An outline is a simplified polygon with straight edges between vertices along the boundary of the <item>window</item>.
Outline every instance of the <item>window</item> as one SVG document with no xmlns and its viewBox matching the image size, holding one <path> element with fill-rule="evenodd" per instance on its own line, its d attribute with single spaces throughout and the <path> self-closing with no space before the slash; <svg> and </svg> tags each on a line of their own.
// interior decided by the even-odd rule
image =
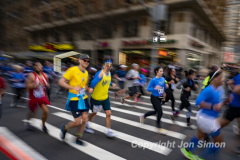
<svg viewBox="0 0 240 160">
<path fill-rule="evenodd" d="M 66 8 L 67 15 L 69 18 L 73 18 L 73 17 L 77 16 L 77 7 L 72 5 L 68 6 Z"/>
<path fill-rule="evenodd" d="M 48 32 L 44 31 L 46 32 L 43 32 L 42 36 L 43 34 L 43 40 L 44 42 L 48 42 Z"/>
<path fill-rule="evenodd" d="M 85 28 L 83 28 L 81 33 L 82 35 L 82 39 L 85 40 L 92 40 L 92 36 L 90 30 Z"/>
<path fill-rule="evenodd" d="M 67 41 L 71 41 L 70 42 L 74 41 L 74 34 L 72 33 L 74 33 L 73 29 L 68 29 L 66 32 L 66 37 Z"/>
<path fill-rule="evenodd" d="M 107 10 L 112 8 L 113 6 L 113 0 L 104 0 L 104 5 L 106 10 L 107 8 Z"/>
<path fill-rule="evenodd" d="M 54 36 L 53 34 L 55 42 L 60 42 L 60 32 L 56 30 L 54 32 Z"/>
<path fill-rule="evenodd" d="M 132 20 L 128 21 L 124 21 L 124 37 L 135 37 L 137 36 L 138 28 L 138 21 L 136 20 Z"/>
<path fill-rule="evenodd" d="M 37 33 L 33 33 L 31 34 L 31 38 L 33 42 L 33 43 L 37 44 L 39 42 L 38 39 L 39 38 Z"/>
<path fill-rule="evenodd" d="M 100 29 L 100 33 L 99 38 L 103 39 L 112 38 L 112 25 L 109 23 L 106 24 L 101 26 Z"/>
<path fill-rule="evenodd" d="M 93 11 L 93 6 L 92 2 L 86 2 L 85 5 L 85 13 L 88 13 Z"/>
<path fill-rule="evenodd" d="M 195 19 L 193 20 L 192 29 L 192 36 L 195 37 L 197 36 L 198 24 L 197 20 Z"/>
<path fill-rule="evenodd" d="M 62 16 L 60 10 L 55 10 L 53 13 L 53 15 L 56 21 L 57 20 L 61 20 L 62 18 Z"/>
<path fill-rule="evenodd" d="M 47 13 L 42 13 L 42 18 L 44 22 L 50 22 L 49 14 Z"/>
</svg>

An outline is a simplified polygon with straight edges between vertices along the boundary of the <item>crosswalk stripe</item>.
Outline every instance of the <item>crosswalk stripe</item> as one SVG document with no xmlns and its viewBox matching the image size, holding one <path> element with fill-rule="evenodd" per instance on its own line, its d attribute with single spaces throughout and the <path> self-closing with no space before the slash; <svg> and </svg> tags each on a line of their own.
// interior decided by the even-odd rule
<svg viewBox="0 0 240 160">
<path fill-rule="evenodd" d="M 74 142 L 75 136 L 72 135 L 67 133 L 65 140 L 66 143 L 72 147 L 89 155 L 97 159 L 104 160 L 112 160 L 114 159 L 119 160 L 123 160 L 125 159 L 114 154 L 96 146 L 92 144 L 85 141 L 82 141 L 87 145 L 85 146 L 81 146 L 77 144 Z M 46 123 L 46 125 L 49 130 L 48 136 L 49 135 L 54 138 L 60 141 L 62 141 L 59 135 L 61 131 L 57 128 L 48 123 Z M 38 119 L 36 119 L 34 117 L 33 122 L 35 123 L 31 124 L 36 128 L 40 130 L 43 130 L 41 129 L 42 121 Z M 25 122 L 28 120 L 22 120 Z"/>
<path fill-rule="evenodd" d="M 126 110 L 114 107 L 111 106 L 111 110 L 112 110 L 128 114 L 136 116 L 142 116 L 143 114 L 144 113 L 129 111 L 130 110 Z M 175 124 L 182 127 L 187 127 L 187 124 L 182 122 L 177 121 L 174 123 L 170 120 L 169 119 L 161 118 L 161 121 L 165 123 L 174 124 Z M 150 116 L 146 118 L 150 119 L 155 120 L 157 119 L 151 116 Z M 196 128 L 196 126 L 193 126 L 193 128 Z"/>
<path fill-rule="evenodd" d="M 133 121 L 126 119 L 111 115 L 111 120 L 113 120 L 129 125 L 143 129 L 154 132 L 156 132 L 156 127 L 150 126 L 151 125 L 142 124 L 138 122 Z M 168 132 L 167 136 L 168 136 L 179 139 L 183 140 L 187 137 L 186 136 L 180 133 L 175 132 L 171 131 L 166 131 Z M 98 112 L 97 115 L 98 116 L 105 118 L 107 116 L 104 113 Z M 58 112 L 56 113 L 52 113 L 55 115 L 61 114 L 63 112 Z"/>
<path fill-rule="evenodd" d="M 0 147 L 4 148 L 10 155 L 17 159 L 22 160 L 31 160 L 35 159 L 40 160 L 48 160 L 40 154 L 35 150 L 32 148 L 19 138 L 6 128 L 4 127 L 0 127 Z"/>
<path fill-rule="evenodd" d="M 150 96 L 142 96 L 144 95 L 140 96 L 143 98 L 150 99 Z M 189 103 L 195 106 L 195 100 L 194 102 L 191 102 Z M 175 100 L 175 102 L 180 103 L 182 102 L 179 100 Z M 110 91 L 107 92 L 113 94 L 114 94 L 114 92 Z"/>
<path fill-rule="evenodd" d="M 150 96 L 140 96 L 147 99 L 150 99 Z M 195 106 L 195 102 L 190 102 L 190 104 Z M 182 102 L 179 100 L 175 100 L 175 102 L 180 103 Z"/>
<path fill-rule="evenodd" d="M 131 143 L 136 142 L 143 144 L 150 144 L 151 142 L 126 134 L 112 129 L 113 132 L 118 135 L 117 138 L 118 138 Z M 145 148 L 156 152 L 164 155 L 168 155 L 172 150 L 162 145 L 157 144 L 157 145 L 150 147 L 151 146 L 146 146 Z M 106 128 L 100 125 L 93 123 L 91 123 L 91 125 L 93 128 L 93 129 L 104 133 L 104 131 Z M 58 112 L 60 113 L 55 114 L 55 115 L 72 121 L 74 120 L 72 116 L 69 116 L 69 114 Z"/>
<path fill-rule="evenodd" d="M 150 111 L 154 110 L 152 108 L 148 108 L 135 105 L 132 105 L 134 106 L 125 103 L 123 104 L 119 102 L 117 102 L 111 101 L 111 103 L 119 105 L 123 105 L 129 107 L 133 108 L 131 107 L 137 108 L 143 110 Z M 163 113 L 165 114 L 172 115 L 174 114 L 172 112 L 164 111 L 163 109 Z M 177 116 L 181 117 L 186 118 L 186 115 L 180 114 Z M 191 116 L 191 120 L 192 119 L 196 120 L 196 117 L 195 116 Z"/>
<path fill-rule="evenodd" d="M 152 104 L 151 103 L 141 102 L 137 104 L 149 105 L 147 106 L 152 106 Z M 166 105 L 162 105 L 162 108 L 164 108 L 172 110 L 172 108 L 171 107 Z M 198 111 L 192 110 L 192 113 L 198 113 Z M 123 100 L 126 101 L 131 102 L 131 100 L 125 100 L 127 99 Z M 110 96 L 108 97 L 116 99 L 114 97 Z M 182 109 L 186 112 L 188 111 L 186 109 Z M 111 102 L 112 102 L 112 101 L 111 100 Z"/>
</svg>

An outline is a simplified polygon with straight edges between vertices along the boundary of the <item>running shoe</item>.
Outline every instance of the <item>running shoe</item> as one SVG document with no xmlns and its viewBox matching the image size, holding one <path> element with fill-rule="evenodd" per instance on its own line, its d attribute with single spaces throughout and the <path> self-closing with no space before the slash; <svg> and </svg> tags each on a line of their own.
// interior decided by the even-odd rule
<svg viewBox="0 0 240 160">
<path fill-rule="evenodd" d="M 117 93 L 115 91 L 114 93 L 115 99 L 119 98 L 118 97 Z"/>
<path fill-rule="evenodd" d="M 124 104 L 124 100 L 122 96 L 121 99 L 121 103 Z"/>
<path fill-rule="evenodd" d="M 82 141 L 82 139 L 78 137 L 77 139 L 76 137 L 76 144 L 83 146 L 86 144 Z"/>
<path fill-rule="evenodd" d="M 94 133 L 94 130 L 88 125 L 90 124 L 86 124 L 86 126 L 85 131 L 92 134 Z"/>
<path fill-rule="evenodd" d="M 172 115 L 169 115 L 170 120 L 174 123 L 176 122 L 176 118 Z"/>
<path fill-rule="evenodd" d="M 42 126 L 42 130 L 46 133 L 48 133 L 48 128 L 47 130 L 46 126 Z"/>
<path fill-rule="evenodd" d="M 134 99 L 137 101 L 135 102 L 142 103 L 144 102 L 142 101 L 140 101 L 139 98 Z"/>
<path fill-rule="evenodd" d="M 104 133 L 106 134 L 105 135 L 110 138 L 113 138 L 117 136 L 117 135 L 112 132 L 113 131 L 108 131 Z"/>
<path fill-rule="evenodd" d="M 180 149 L 182 154 L 188 159 L 193 160 L 195 160 L 195 156 L 186 148 L 182 148 Z"/>
<path fill-rule="evenodd" d="M 240 131 L 238 127 L 234 125 L 233 126 L 233 132 L 235 135 L 240 135 L 239 132 L 240 134 Z"/>
<path fill-rule="evenodd" d="M 167 130 L 166 130 L 162 128 L 158 128 L 157 131 L 158 133 L 163 135 L 167 135 Z"/>
<path fill-rule="evenodd" d="M 177 116 L 175 117 L 179 116 L 180 113 L 179 112 L 175 112 L 174 114 L 173 112 L 173 116 Z"/>
<path fill-rule="evenodd" d="M 64 140 L 67 132 L 65 129 L 65 125 L 63 123 L 61 126 L 60 138 L 63 140 Z"/>
<path fill-rule="evenodd" d="M 145 120 L 144 115 L 140 115 L 140 123 L 142 123 L 143 124 Z"/>
</svg>

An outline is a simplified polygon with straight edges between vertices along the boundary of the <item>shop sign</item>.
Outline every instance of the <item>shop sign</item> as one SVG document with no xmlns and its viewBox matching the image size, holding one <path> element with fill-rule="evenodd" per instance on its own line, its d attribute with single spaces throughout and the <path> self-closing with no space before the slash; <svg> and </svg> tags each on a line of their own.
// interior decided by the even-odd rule
<svg viewBox="0 0 240 160">
<path fill-rule="evenodd" d="M 145 45 L 149 45 L 153 43 L 153 41 L 146 40 L 143 40 L 139 41 L 122 41 L 122 44 L 125 46 L 138 46 Z M 157 42 L 160 43 L 169 44 L 177 42 L 175 41 L 177 40 L 168 40 L 163 42 L 163 41 L 158 40 Z"/>
<path fill-rule="evenodd" d="M 166 56 L 169 54 L 165 51 L 159 50 L 159 55 Z"/>
<path fill-rule="evenodd" d="M 98 45 L 102 47 L 109 47 L 109 43 L 107 42 L 98 42 Z"/>
<path fill-rule="evenodd" d="M 229 52 L 225 52 L 224 55 L 224 61 L 227 62 L 234 63 L 234 53 Z"/>
<path fill-rule="evenodd" d="M 48 42 L 44 45 L 35 45 L 29 46 L 29 49 L 33 51 L 41 51 L 50 52 L 65 51 L 71 51 L 75 49 L 75 46 L 71 44 L 56 44 L 48 43 Z"/>
<path fill-rule="evenodd" d="M 192 40 L 190 43 L 192 46 L 200 48 L 204 48 L 204 46 L 197 42 Z"/>
</svg>

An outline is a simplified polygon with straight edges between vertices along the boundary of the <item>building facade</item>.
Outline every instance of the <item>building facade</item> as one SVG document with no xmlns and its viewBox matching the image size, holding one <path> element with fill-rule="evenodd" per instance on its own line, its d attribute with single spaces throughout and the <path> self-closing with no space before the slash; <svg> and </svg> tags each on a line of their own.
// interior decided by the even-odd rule
<svg viewBox="0 0 240 160">
<path fill-rule="evenodd" d="M 4 23 L 7 29 L 6 42 L 4 49 L 10 52 L 25 52 L 29 51 L 29 45 L 32 50 L 44 51 L 39 46 L 45 46 L 47 41 L 56 44 L 65 44 L 74 46 L 74 50 L 89 54 L 94 59 L 100 61 L 105 58 L 112 58 L 115 64 L 131 62 L 138 62 L 144 65 L 149 65 L 153 40 L 153 23 L 143 6 L 136 0 L 131 0 L 127 1 L 121 0 L 91 0 L 87 1 L 83 0 L 34 0 L 30 1 L 26 0 L 10 0 L 4 6 L 4 12 L 7 20 Z M 160 21 L 161 25 L 159 29 L 165 33 L 167 41 L 156 44 L 155 49 L 159 51 L 165 51 L 168 55 L 155 55 L 159 59 L 158 64 L 162 60 L 170 62 L 179 62 L 186 66 L 196 65 L 207 66 L 210 64 L 221 62 L 221 45 L 224 40 L 224 36 L 222 28 L 223 22 L 223 13 L 225 0 L 220 0 L 217 2 L 213 0 L 164 0 L 162 3 L 168 5 L 167 21 Z M 146 5 L 149 7 L 156 5 L 152 0 L 145 0 Z M 65 51 L 65 47 L 59 47 L 58 51 Z"/>
</svg>

